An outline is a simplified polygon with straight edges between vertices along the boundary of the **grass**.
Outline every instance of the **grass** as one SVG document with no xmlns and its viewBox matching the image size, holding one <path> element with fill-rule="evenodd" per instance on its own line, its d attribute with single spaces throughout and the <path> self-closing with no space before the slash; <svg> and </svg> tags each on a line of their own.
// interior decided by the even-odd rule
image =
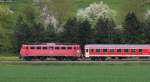
<svg viewBox="0 0 150 82">
<path fill-rule="evenodd" d="M 18 54 L 12 53 L 0 53 L 0 61 L 3 60 L 19 60 L 19 58 Z"/>
<path fill-rule="evenodd" d="M 20 59 L 16 56 L 0 56 L 0 60 L 18 60 Z"/>
<path fill-rule="evenodd" d="M 121 65 L 101 64 L 49 64 L 43 65 L 21 64 L 0 64 L 0 82 L 40 82 L 149 82 L 150 78 L 149 79 L 150 73 L 150 69 L 149 71 L 150 65 L 148 64 L 125 64 Z"/>
</svg>

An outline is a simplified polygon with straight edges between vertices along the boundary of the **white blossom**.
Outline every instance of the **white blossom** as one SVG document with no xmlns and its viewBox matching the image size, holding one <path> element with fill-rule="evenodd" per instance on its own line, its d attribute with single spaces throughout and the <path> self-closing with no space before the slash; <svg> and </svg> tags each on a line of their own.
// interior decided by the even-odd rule
<svg viewBox="0 0 150 82">
<path fill-rule="evenodd" d="M 102 2 L 99 3 L 94 3 L 89 5 L 89 7 L 86 7 L 88 8 L 78 10 L 77 14 L 77 18 L 79 18 L 81 20 L 85 20 L 86 19 L 91 22 L 95 21 L 99 18 L 101 17 L 106 18 L 113 18 L 115 15 L 115 11 L 109 8 L 110 7 Z"/>
<path fill-rule="evenodd" d="M 150 10 L 147 10 L 147 12 L 145 16 L 145 20 L 146 19 L 150 18 Z"/>
</svg>

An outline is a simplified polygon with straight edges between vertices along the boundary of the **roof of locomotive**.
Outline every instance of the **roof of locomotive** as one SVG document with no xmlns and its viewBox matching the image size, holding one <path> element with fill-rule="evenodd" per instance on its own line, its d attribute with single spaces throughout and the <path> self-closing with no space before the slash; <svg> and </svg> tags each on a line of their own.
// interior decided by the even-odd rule
<svg viewBox="0 0 150 82">
<path fill-rule="evenodd" d="M 86 47 L 84 48 L 150 48 L 150 44 L 88 44 L 84 46 Z"/>
<path fill-rule="evenodd" d="M 40 44 L 23 44 L 26 46 L 65 46 L 63 45 L 68 46 L 79 46 L 79 44 L 66 43 L 42 43 Z"/>
</svg>

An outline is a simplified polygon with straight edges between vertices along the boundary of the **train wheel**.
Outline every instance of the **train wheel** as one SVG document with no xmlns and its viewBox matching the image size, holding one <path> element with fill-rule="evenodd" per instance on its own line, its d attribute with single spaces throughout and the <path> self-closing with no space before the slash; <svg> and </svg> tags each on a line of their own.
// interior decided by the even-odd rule
<svg viewBox="0 0 150 82">
<path fill-rule="evenodd" d="M 99 61 L 100 59 L 100 57 L 91 57 L 91 60 L 94 61 Z"/>
<path fill-rule="evenodd" d="M 62 61 L 66 58 L 62 57 L 56 57 L 56 60 L 61 61 Z"/>
<path fill-rule="evenodd" d="M 76 57 L 72 57 L 71 60 L 74 61 L 78 60 L 78 58 Z"/>
<path fill-rule="evenodd" d="M 39 57 L 40 62 L 41 61 L 44 61 L 48 58 L 46 57 Z"/>
<path fill-rule="evenodd" d="M 27 61 L 31 61 L 32 59 L 32 57 L 23 57 L 23 59 Z"/>
<path fill-rule="evenodd" d="M 106 57 L 101 57 L 100 59 L 101 61 L 105 61 L 106 59 Z"/>
</svg>

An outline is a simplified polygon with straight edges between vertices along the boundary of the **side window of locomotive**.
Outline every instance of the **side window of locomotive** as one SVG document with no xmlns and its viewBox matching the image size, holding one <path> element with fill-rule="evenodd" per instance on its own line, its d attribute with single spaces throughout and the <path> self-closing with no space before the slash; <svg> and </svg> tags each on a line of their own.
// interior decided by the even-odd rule
<svg viewBox="0 0 150 82">
<path fill-rule="evenodd" d="M 117 49 L 117 52 L 121 52 L 121 49 Z"/>
<path fill-rule="evenodd" d="M 55 47 L 55 50 L 59 50 L 59 47 Z"/>
<path fill-rule="evenodd" d="M 135 49 L 131 49 L 131 52 L 135 52 Z"/>
<path fill-rule="evenodd" d="M 65 47 L 61 47 L 62 50 L 65 50 L 67 48 Z"/>
<path fill-rule="evenodd" d="M 78 48 L 74 47 L 75 50 Z"/>
<path fill-rule="evenodd" d="M 68 47 L 69 50 L 73 49 L 71 48 L 73 47 Z"/>
<path fill-rule="evenodd" d="M 114 52 L 114 49 L 110 49 L 110 52 Z"/>
<path fill-rule="evenodd" d="M 107 49 L 103 49 L 103 52 L 107 52 Z"/>
<path fill-rule="evenodd" d="M 43 47 L 43 50 L 47 50 L 47 47 Z"/>
<path fill-rule="evenodd" d="M 96 52 L 100 52 L 100 49 L 96 49 Z"/>
<path fill-rule="evenodd" d="M 39 50 L 42 48 L 39 46 L 36 48 Z"/>
<path fill-rule="evenodd" d="M 49 47 L 50 51 L 51 50 L 55 49 L 53 47 Z"/>
<path fill-rule="evenodd" d="M 35 49 L 35 47 L 30 47 L 30 49 Z"/>
<path fill-rule="evenodd" d="M 124 52 L 128 52 L 128 49 L 124 49 Z"/>
<path fill-rule="evenodd" d="M 28 49 L 27 45 L 25 48 L 26 49 Z"/>
<path fill-rule="evenodd" d="M 144 50 L 140 49 L 137 51 L 141 52 Z"/>
</svg>

